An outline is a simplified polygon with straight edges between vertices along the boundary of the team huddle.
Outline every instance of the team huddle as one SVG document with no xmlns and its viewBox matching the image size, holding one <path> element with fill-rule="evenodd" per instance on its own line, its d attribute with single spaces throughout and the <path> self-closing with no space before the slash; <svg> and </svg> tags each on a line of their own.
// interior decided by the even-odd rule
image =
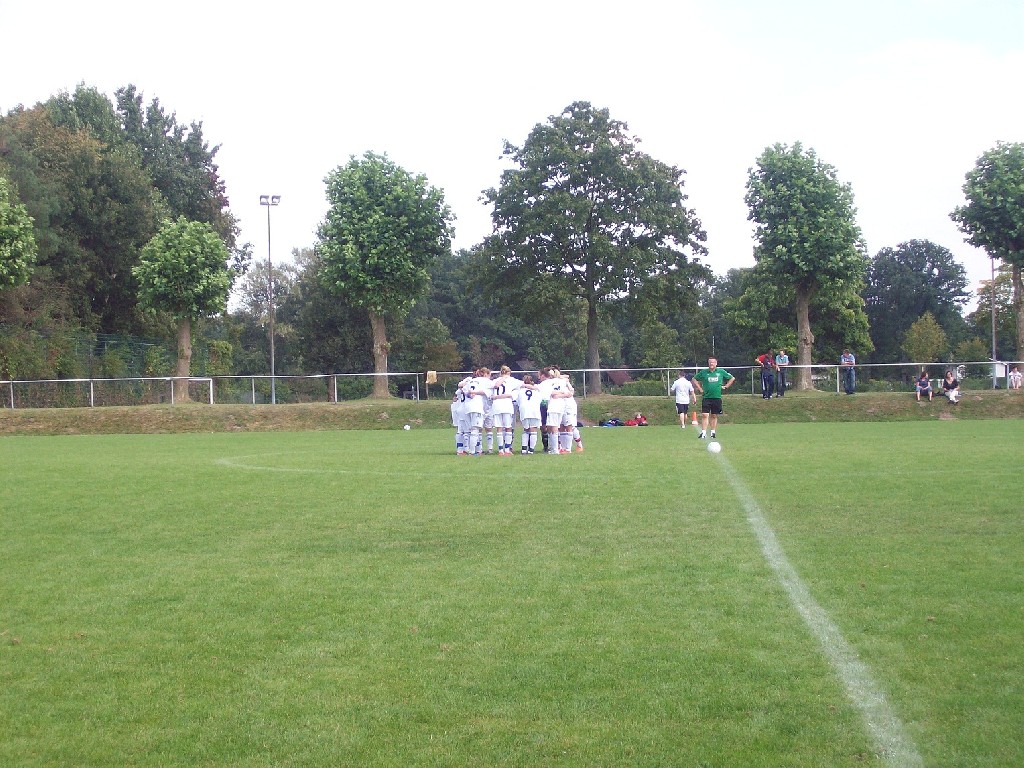
<svg viewBox="0 0 1024 768">
<path fill-rule="evenodd" d="M 578 409 L 570 379 L 553 366 L 540 369 L 536 380 L 530 373 L 518 380 L 507 366 L 503 366 L 495 379 L 488 368 L 480 368 L 460 382 L 451 406 L 452 420 L 456 430 L 456 451 L 459 456 L 483 454 L 486 439 L 486 453 L 493 453 L 496 444 L 498 456 L 513 456 L 514 429 L 517 411 L 521 429 L 520 452 L 524 455 L 535 454 L 539 436 L 546 454 L 569 454 L 574 443 L 578 452 L 584 451 L 577 424 Z"/>
</svg>

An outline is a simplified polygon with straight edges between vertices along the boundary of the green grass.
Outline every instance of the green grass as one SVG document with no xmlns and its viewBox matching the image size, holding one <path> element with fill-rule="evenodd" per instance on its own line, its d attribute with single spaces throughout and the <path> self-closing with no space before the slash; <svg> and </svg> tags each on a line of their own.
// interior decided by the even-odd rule
<svg viewBox="0 0 1024 768">
<path fill-rule="evenodd" d="M 1024 664 L 1024 586 L 1020 464 L 1012 454 L 1021 421 L 725 425 L 720 458 L 707 454 L 690 429 L 586 429 L 587 453 L 564 457 L 456 458 L 448 430 L 34 437 L 0 438 L 0 735 L 0 765 L 592 765 L 835 766 L 880 762 L 859 711 L 766 561 L 719 461 L 728 461 L 751 492 L 802 580 L 867 665 L 927 765 L 1002 766 L 1024 763 L 1021 674 Z"/>
</svg>

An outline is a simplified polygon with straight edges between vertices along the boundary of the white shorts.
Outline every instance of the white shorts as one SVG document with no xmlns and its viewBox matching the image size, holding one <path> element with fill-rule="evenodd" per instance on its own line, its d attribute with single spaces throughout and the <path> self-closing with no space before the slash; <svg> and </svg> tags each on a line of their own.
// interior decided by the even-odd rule
<svg viewBox="0 0 1024 768">
<path fill-rule="evenodd" d="M 538 418 L 532 418 L 529 417 L 521 419 L 523 429 L 528 430 L 533 430 L 537 429 L 540 425 L 541 420 Z"/>
<path fill-rule="evenodd" d="M 561 426 L 562 420 L 564 413 L 563 411 L 553 411 L 549 408 L 546 419 L 545 425 L 549 427 L 557 427 Z"/>
<path fill-rule="evenodd" d="M 514 415 L 511 413 L 493 413 L 494 426 L 507 429 L 514 427 Z"/>
<path fill-rule="evenodd" d="M 468 431 L 482 429 L 484 414 L 477 412 L 472 412 L 467 414 L 466 415 L 466 422 L 468 427 Z"/>
<path fill-rule="evenodd" d="M 569 412 L 565 412 L 562 416 L 560 427 L 575 427 L 576 423 L 575 414 Z"/>
</svg>

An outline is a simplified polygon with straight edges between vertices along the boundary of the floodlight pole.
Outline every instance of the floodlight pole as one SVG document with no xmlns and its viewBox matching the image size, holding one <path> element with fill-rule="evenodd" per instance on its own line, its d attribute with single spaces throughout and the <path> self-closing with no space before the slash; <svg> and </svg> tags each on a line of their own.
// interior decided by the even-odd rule
<svg viewBox="0 0 1024 768">
<path fill-rule="evenodd" d="M 281 195 L 260 195 L 260 204 L 267 207 L 268 273 L 268 297 L 269 319 L 270 362 L 271 384 L 271 403 L 276 404 L 275 336 L 274 331 L 275 304 L 273 293 L 273 282 L 271 248 L 271 208 L 280 204 Z"/>
<path fill-rule="evenodd" d="M 995 273 L 994 262 L 996 257 L 990 256 L 991 272 L 991 280 L 990 287 L 992 348 L 992 371 L 993 381 L 992 388 L 997 390 L 997 362 L 996 323 L 996 307 Z"/>
</svg>

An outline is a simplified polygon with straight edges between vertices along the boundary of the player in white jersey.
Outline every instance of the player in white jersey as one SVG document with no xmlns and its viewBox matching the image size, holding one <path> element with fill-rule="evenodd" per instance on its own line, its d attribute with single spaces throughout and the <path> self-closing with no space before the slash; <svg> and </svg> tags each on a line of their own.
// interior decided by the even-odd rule
<svg viewBox="0 0 1024 768">
<path fill-rule="evenodd" d="M 567 392 L 567 383 L 557 368 L 552 367 L 546 370 L 547 378 L 541 383 L 548 393 L 547 399 L 548 403 L 545 431 L 548 432 L 548 446 L 547 453 L 552 454 L 559 454 L 561 451 L 559 447 L 559 434 L 565 409 L 565 401 L 569 396 Z"/>
<path fill-rule="evenodd" d="M 578 427 L 578 404 L 574 396 L 574 388 L 566 375 L 565 378 L 570 396 L 565 399 L 565 409 L 562 420 L 562 427 L 560 437 L 560 451 L 564 448 L 564 452 L 570 452 L 571 444 L 575 442 L 577 452 L 583 452 L 582 439 Z"/>
<path fill-rule="evenodd" d="M 456 434 L 457 455 L 464 456 L 470 453 L 470 428 L 466 406 L 468 397 L 464 389 L 473 378 L 467 377 L 460 381 L 453 400 L 453 419 L 457 417 Z"/>
<path fill-rule="evenodd" d="M 506 366 L 502 366 L 499 377 L 492 382 L 491 397 L 493 423 L 498 435 L 498 456 L 511 456 L 514 433 L 514 413 L 517 390 L 522 386 L 523 382 L 511 375 L 511 370 Z"/>
<path fill-rule="evenodd" d="M 482 447 L 481 441 L 485 406 L 485 400 L 489 399 L 489 393 L 491 386 L 489 371 L 485 368 L 476 370 L 476 375 L 468 379 L 461 389 L 465 397 L 466 418 L 469 430 L 468 453 L 472 455 L 480 455 Z"/>
<path fill-rule="evenodd" d="M 517 402 L 520 421 L 522 425 L 522 454 L 534 454 L 536 446 L 538 429 L 541 425 L 541 392 L 538 386 L 534 384 L 533 377 L 527 373 L 524 377 L 522 386 L 517 390 Z"/>
</svg>

